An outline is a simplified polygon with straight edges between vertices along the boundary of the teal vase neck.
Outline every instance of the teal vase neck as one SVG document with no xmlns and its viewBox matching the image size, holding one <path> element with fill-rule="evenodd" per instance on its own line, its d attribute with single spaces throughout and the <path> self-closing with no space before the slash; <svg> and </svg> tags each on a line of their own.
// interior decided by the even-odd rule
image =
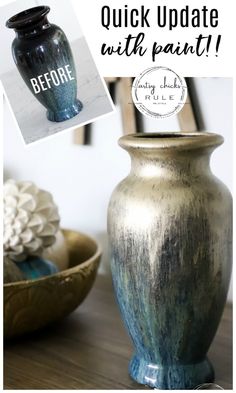
<svg viewBox="0 0 236 393">
<path fill-rule="evenodd" d="M 7 28 L 13 28 L 18 38 L 29 38 L 36 35 L 40 34 L 46 30 L 51 27 L 51 25 L 48 20 L 46 15 L 50 12 L 50 8 L 46 6 L 33 7 L 35 8 L 28 9 L 15 15 L 8 20 L 6 24 Z"/>
</svg>

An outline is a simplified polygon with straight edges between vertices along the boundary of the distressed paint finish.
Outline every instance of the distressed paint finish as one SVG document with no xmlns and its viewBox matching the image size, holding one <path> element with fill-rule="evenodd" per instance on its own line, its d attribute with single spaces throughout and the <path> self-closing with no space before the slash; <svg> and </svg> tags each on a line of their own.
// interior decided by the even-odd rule
<svg viewBox="0 0 236 393">
<path fill-rule="evenodd" d="M 82 108 L 82 104 L 77 98 L 77 88 L 76 71 L 74 63 L 73 56 L 70 46 L 65 34 L 62 29 L 54 24 L 49 23 L 46 16 L 50 9 L 48 6 L 39 6 L 22 12 L 14 16 L 7 21 L 7 27 L 15 29 L 16 36 L 12 44 L 13 59 L 24 81 L 32 93 L 43 106 L 47 108 L 47 118 L 51 121 L 59 122 L 70 119 L 78 114 Z M 67 64 L 70 67 L 71 75 L 74 79 L 60 84 L 56 86 L 51 82 L 52 87 L 37 94 L 36 95 L 30 81 L 31 78 L 34 78 L 62 67 L 64 69 Z"/>
<path fill-rule="evenodd" d="M 214 378 L 213 368 L 205 356 L 217 329 L 226 299 L 231 271 L 231 216 L 232 201 L 229 191 L 211 172 L 209 165 L 210 153 L 224 141 L 220 135 L 205 133 L 186 134 L 182 133 L 139 134 L 122 137 L 119 144 L 130 153 L 132 162 L 131 172 L 117 187 L 111 197 L 108 214 L 108 228 L 112 254 L 111 265 L 115 290 L 122 315 L 136 350 L 129 366 L 130 375 L 139 383 L 162 389 L 183 389 L 192 388 L 204 382 L 212 382 Z"/>
</svg>

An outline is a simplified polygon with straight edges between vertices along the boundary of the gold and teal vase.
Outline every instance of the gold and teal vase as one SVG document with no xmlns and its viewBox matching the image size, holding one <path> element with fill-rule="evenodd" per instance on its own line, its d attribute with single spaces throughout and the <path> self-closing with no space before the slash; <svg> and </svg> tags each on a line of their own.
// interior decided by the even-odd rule
<svg viewBox="0 0 236 393">
<path fill-rule="evenodd" d="M 30 90 L 38 100 L 47 110 L 47 118 L 51 121 L 59 122 L 67 120 L 77 115 L 82 110 L 82 104 L 77 98 L 77 87 L 76 72 L 72 52 L 68 41 L 64 32 L 56 25 L 49 23 L 47 15 L 50 10 L 49 6 L 38 6 L 19 13 L 12 17 L 7 21 L 6 26 L 15 30 L 16 36 L 12 44 L 12 52 L 15 63 L 23 79 Z"/>
<path fill-rule="evenodd" d="M 128 135 L 121 138 L 119 143 L 131 156 L 131 170 L 127 177 L 115 188 L 110 201 L 108 215 L 108 228 L 111 250 L 111 264 L 114 286 L 121 313 L 134 346 L 134 354 L 130 362 L 129 371 L 132 378 L 141 384 L 160 389 L 191 389 L 201 384 L 214 381 L 214 370 L 207 357 L 207 353 L 218 327 L 225 304 L 231 272 L 232 232 L 232 199 L 230 193 L 223 183 L 212 174 L 209 164 L 210 156 L 214 149 L 224 141 L 220 134 L 200 133 L 168 133 Z"/>
</svg>

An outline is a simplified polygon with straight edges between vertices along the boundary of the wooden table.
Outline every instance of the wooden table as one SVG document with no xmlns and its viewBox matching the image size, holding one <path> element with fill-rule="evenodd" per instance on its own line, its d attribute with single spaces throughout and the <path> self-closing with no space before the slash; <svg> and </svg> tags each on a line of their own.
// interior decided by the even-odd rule
<svg viewBox="0 0 236 393">
<path fill-rule="evenodd" d="M 130 379 L 127 372 L 128 364 L 132 351 L 130 340 L 125 332 L 113 294 L 111 280 L 103 276 L 98 276 L 94 287 L 83 305 L 62 322 L 27 337 L 5 343 L 4 379 L 5 389 L 142 389 L 142 387 Z M 219 329 L 209 352 L 209 356 L 214 366 L 216 374 L 216 383 L 226 389 L 232 389 L 232 306 L 227 304 Z"/>
</svg>

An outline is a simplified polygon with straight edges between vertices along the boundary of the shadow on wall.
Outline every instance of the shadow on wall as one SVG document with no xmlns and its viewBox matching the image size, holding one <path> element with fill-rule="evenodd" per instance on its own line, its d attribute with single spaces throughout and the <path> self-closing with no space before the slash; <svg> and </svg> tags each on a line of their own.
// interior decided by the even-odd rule
<svg viewBox="0 0 236 393">
<path fill-rule="evenodd" d="M 111 274 L 110 263 L 110 251 L 109 246 L 107 233 L 105 231 L 103 232 L 96 233 L 96 239 L 100 245 L 102 249 L 102 256 L 100 265 L 99 269 L 99 273 L 104 274 Z"/>
<path fill-rule="evenodd" d="M 11 174 L 9 170 L 5 169 L 3 171 L 3 180 L 4 182 L 11 178 Z"/>
</svg>

